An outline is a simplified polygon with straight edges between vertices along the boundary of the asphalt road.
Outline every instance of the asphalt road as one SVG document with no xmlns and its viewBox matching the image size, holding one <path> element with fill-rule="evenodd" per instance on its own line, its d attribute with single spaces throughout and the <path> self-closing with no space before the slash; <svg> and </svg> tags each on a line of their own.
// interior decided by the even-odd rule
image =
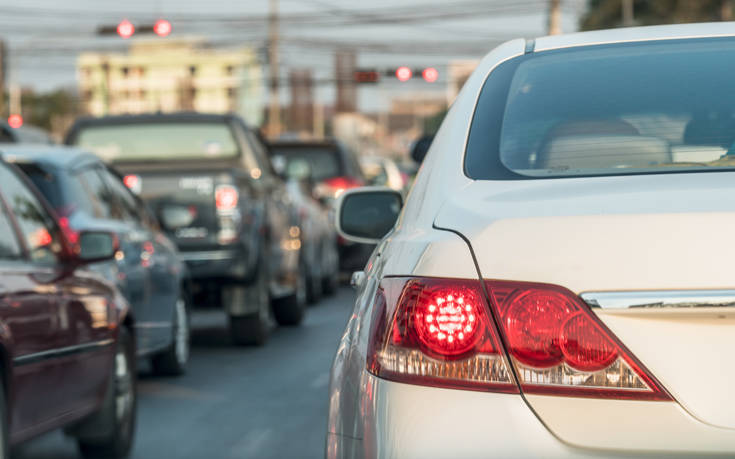
<svg viewBox="0 0 735 459">
<path fill-rule="evenodd" d="M 195 312 L 192 357 L 188 373 L 180 378 L 162 378 L 150 376 L 142 369 L 139 382 L 138 424 L 133 458 L 149 459 L 166 458 L 323 458 L 326 423 L 328 374 L 337 344 L 352 308 L 354 292 L 345 286 L 336 296 L 325 299 L 309 309 L 307 317 L 300 328 L 276 328 L 266 346 L 259 348 L 233 347 L 227 334 L 225 316 L 217 310 Z M 13 459 L 61 459 L 78 457 L 74 441 L 56 431 L 19 446 L 13 455 Z"/>
</svg>

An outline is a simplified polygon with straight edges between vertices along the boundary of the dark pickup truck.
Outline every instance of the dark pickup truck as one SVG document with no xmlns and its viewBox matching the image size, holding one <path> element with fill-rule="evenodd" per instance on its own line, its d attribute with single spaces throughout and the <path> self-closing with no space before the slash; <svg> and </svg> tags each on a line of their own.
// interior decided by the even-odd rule
<svg viewBox="0 0 735 459">
<path fill-rule="evenodd" d="M 238 116 L 189 113 L 130 115 L 79 119 L 67 134 L 66 142 L 92 151 L 113 165 L 124 177 L 125 184 L 148 204 L 177 245 L 186 263 L 199 298 L 219 300 L 229 316 L 232 339 L 239 344 L 261 344 L 267 339 L 273 315 L 279 324 L 294 325 L 301 323 L 305 310 L 305 270 L 301 269 L 299 230 L 295 229 L 297 212 L 289 202 L 284 183 L 273 171 L 263 145 L 255 133 Z"/>
</svg>

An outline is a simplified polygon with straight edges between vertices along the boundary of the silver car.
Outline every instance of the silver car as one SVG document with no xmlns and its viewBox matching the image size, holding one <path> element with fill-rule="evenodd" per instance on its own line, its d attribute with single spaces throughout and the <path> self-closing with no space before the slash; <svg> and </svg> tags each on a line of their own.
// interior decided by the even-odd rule
<svg viewBox="0 0 735 459">
<path fill-rule="evenodd" d="M 735 371 L 732 348 L 735 337 L 735 245 L 731 240 L 735 221 L 735 24 L 720 23 L 612 30 L 507 42 L 489 53 L 469 79 L 438 132 L 402 210 L 400 194 L 386 188 L 347 190 L 338 205 L 337 224 L 342 236 L 355 241 L 379 243 L 364 272 L 352 277 L 358 288 L 356 304 L 337 351 L 331 375 L 327 458 L 396 457 L 582 457 L 734 455 L 735 451 Z"/>
</svg>

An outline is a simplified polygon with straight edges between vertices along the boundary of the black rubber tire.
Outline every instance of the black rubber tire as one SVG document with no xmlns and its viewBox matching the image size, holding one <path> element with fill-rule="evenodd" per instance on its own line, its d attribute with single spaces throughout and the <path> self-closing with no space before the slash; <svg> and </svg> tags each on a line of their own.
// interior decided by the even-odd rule
<svg viewBox="0 0 735 459">
<path fill-rule="evenodd" d="M 151 364 L 153 372 L 157 375 L 164 376 L 179 376 L 185 374 L 189 358 L 191 334 L 190 323 L 190 309 L 186 301 L 186 296 L 182 294 L 177 303 L 174 309 L 174 315 L 172 323 L 172 341 L 169 347 L 165 350 L 155 355 L 151 359 Z M 185 336 L 179 336 L 182 324 L 185 328 Z M 185 356 L 179 356 L 179 352 L 185 352 Z M 185 350 L 180 349 L 181 346 L 186 346 Z M 179 316 L 183 313 L 183 317 Z"/>
<path fill-rule="evenodd" d="M 257 289 L 255 295 L 258 299 L 258 312 L 242 316 L 229 316 L 229 322 L 231 339 L 236 345 L 259 346 L 264 345 L 267 341 L 270 334 L 272 320 L 270 299 L 269 284 L 267 273 L 267 265 L 261 264 L 258 270 L 255 281 L 251 287 Z"/>
<path fill-rule="evenodd" d="M 10 459 L 9 434 L 9 426 L 8 422 L 9 414 L 6 401 L 5 388 L 4 384 L 0 380 L 0 459 Z"/>
<path fill-rule="evenodd" d="M 81 455 L 86 459 L 101 458 L 120 459 L 128 456 L 132 446 L 135 432 L 137 399 L 135 346 L 133 338 L 125 327 L 121 327 L 119 333 L 118 346 L 112 370 L 112 375 L 102 408 L 89 420 L 98 425 L 100 434 L 94 436 L 78 438 L 78 444 Z M 117 409 L 117 397 L 123 390 L 131 397 L 128 414 L 119 420 Z M 120 356 L 125 359 L 127 373 L 129 380 L 125 382 L 118 378 L 118 364 L 117 360 Z"/>
<path fill-rule="evenodd" d="M 320 301 L 323 296 L 323 287 L 320 276 L 309 275 L 307 278 L 307 289 L 306 293 L 307 303 L 311 305 L 315 304 Z"/>
<path fill-rule="evenodd" d="M 306 310 L 306 293 L 307 283 L 306 274 L 304 269 L 299 269 L 296 292 L 288 296 L 273 301 L 273 310 L 276 320 L 279 325 L 292 326 L 300 325 L 304 318 Z"/>
</svg>

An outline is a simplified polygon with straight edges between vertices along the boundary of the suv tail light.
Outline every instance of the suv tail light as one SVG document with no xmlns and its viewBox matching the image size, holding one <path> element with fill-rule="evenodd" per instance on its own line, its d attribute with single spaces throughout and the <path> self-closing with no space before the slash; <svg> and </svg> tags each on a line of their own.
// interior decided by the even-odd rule
<svg viewBox="0 0 735 459">
<path fill-rule="evenodd" d="M 142 187 L 142 182 L 140 176 L 131 174 L 123 176 L 123 182 L 128 189 L 132 192 L 136 194 L 140 194 Z"/>
<path fill-rule="evenodd" d="M 486 285 L 508 352 L 513 363 L 523 392 L 558 395 L 647 400 L 671 400 L 670 396 L 647 370 L 601 322 L 578 297 L 564 288 L 552 285 L 501 281 L 487 281 Z"/>
<path fill-rule="evenodd" d="M 367 356 L 367 371 L 385 379 L 421 385 L 517 393 L 516 376 L 523 392 L 540 394 L 640 400 L 671 400 L 670 396 L 643 366 L 574 294 L 561 287 L 551 285 L 489 280 L 485 283 L 493 308 L 488 306 L 480 281 L 427 278 L 384 278 L 377 294 Z M 515 368 L 515 378 L 511 373 L 506 354 Z"/>
<path fill-rule="evenodd" d="M 518 389 L 512 378 L 490 315 L 479 281 L 408 278 L 385 278 L 381 284 L 374 313 L 368 352 L 368 371 L 385 379 L 422 385 L 517 393 Z"/>
<path fill-rule="evenodd" d="M 346 190 L 363 186 L 363 181 L 347 176 L 340 176 L 324 180 L 317 187 L 315 191 L 321 196 L 327 197 L 337 198 Z"/>
<path fill-rule="evenodd" d="M 231 211 L 237 208 L 239 198 L 239 194 L 237 189 L 231 185 L 218 185 L 215 191 L 215 201 L 217 212 L 226 212 Z"/>
</svg>

